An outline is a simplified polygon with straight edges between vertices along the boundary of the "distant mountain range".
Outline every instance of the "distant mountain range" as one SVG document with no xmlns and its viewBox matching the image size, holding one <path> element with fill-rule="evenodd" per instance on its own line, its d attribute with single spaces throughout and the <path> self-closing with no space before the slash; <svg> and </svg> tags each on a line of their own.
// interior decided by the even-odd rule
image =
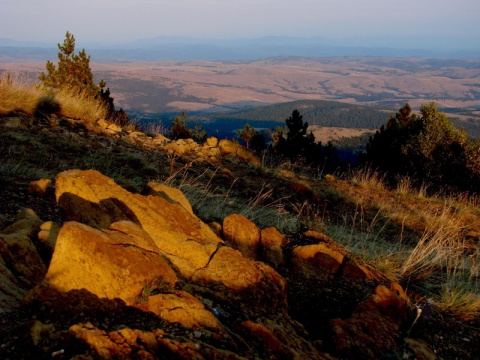
<svg viewBox="0 0 480 360">
<path fill-rule="evenodd" d="M 228 40 L 214 39 L 207 39 L 173 36 L 161 36 L 147 39 L 141 39 L 121 44 L 100 45 L 77 42 L 78 47 L 87 49 L 88 53 L 98 61 L 148 61 L 171 60 L 218 60 L 222 61 L 251 60 L 268 57 L 283 56 L 317 57 L 332 56 L 379 56 L 402 57 L 445 58 L 478 58 L 480 54 L 480 47 L 474 39 L 459 40 L 457 47 L 443 48 L 442 41 L 452 44 L 454 39 L 414 39 L 398 38 L 355 41 L 355 39 L 344 39 L 330 40 L 319 37 L 304 38 L 280 36 L 272 36 L 250 39 L 232 39 Z M 23 59 L 44 59 L 46 55 L 56 54 L 57 50 L 55 44 L 39 42 L 24 42 L 0 37 L 0 60 L 7 57 L 11 60 Z"/>
</svg>

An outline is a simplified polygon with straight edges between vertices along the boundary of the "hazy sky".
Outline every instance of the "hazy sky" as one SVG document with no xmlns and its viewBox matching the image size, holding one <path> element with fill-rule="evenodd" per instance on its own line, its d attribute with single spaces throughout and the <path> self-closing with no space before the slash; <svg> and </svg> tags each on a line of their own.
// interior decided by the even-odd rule
<svg viewBox="0 0 480 360">
<path fill-rule="evenodd" d="M 62 41 L 67 30 L 74 34 L 78 43 L 87 42 L 107 43 L 128 41 L 165 35 L 173 35 L 216 38 L 246 38 L 273 35 L 304 36 L 319 36 L 327 38 L 358 36 L 433 36 L 480 37 L 480 0 L 167 0 L 2 0 L 0 15 L 0 38 L 8 38 L 16 40 L 27 40 L 58 43 Z"/>
</svg>

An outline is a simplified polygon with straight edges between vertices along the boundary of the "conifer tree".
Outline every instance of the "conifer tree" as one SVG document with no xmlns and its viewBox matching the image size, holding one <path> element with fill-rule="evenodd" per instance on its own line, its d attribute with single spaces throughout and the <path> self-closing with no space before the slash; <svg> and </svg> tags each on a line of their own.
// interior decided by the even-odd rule
<svg viewBox="0 0 480 360">
<path fill-rule="evenodd" d="M 47 61 L 46 66 L 47 73 L 42 72 L 39 79 L 44 86 L 55 89 L 70 89 L 76 91 L 82 91 L 92 96 L 97 96 L 100 91 L 100 87 L 95 84 L 93 74 L 90 67 L 90 56 L 87 55 L 84 48 L 75 55 L 75 39 L 73 35 L 67 31 L 63 44 L 57 44 L 59 49 L 58 58 L 58 65 L 56 66 L 51 61 Z M 101 84 L 106 84 L 102 80 Z"/>
<path fill-rule="evenodd" d="M 256 130 L 247 123 L 242 130 L 237 130 L 237 135 L 244 141 L 245 141 L 247 149 L 249 149 L 251 141 L 256 134 L 257 133 Z"/>
<path fill-rule="evenodd" d="M 46 73 L 42 72 L 39 77 L 44 86 L 53 89 L 60 90 L 65 89 L 77 92 L 81 92 L 96 99 L 106 107 L 107 111 L 107 119 L 117 122 L 121 126 L 128 124 L 129 120 L 128 116 L 123 109 L 116 111 L 109 89 L 105 90 L 106 84 L 103 78 L 97 86 L 94 81 L 94 77 L 90 67 L 90 57 L 84 49 L 75 54 L 75 40 L 74 35 L 67 31 L 63 44 L 56 44 L 59 50 L 57 66 L 49 60 L 46 64 Z"/>
</svg>

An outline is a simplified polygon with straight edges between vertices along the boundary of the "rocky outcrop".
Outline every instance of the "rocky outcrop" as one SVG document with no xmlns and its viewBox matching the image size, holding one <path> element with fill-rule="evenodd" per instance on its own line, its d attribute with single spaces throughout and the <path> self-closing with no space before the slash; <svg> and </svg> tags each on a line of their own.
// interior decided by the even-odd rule
<svg viewBox="0 0 480 360">
<path fill-rule="evenodd" d="M 258 259 L 260 240 L 260 231 L 256 225 L 245 217 L 237 214 L 233 214 L 226 217 L 223 222 L 223 234 L 226 241 L 234 248 L 240 251 L 242 255 L 250 259 L 254 260 Z"/>
<path fill-rule="evenodd" d="M 159 317 L 170 323 L 174 323 L 179 324 L 187 328 L 213 332 L 224 331 L 221 325 L 213 313 L 209 310 L 196 298 L 185 291 L 173 291 L 172 293 L 160 294 L 156 294 L 148 297 L 147 301 L 145 306 L 141 305 L 138 307 L 154 313 Z"/>
<path fill-rule="evenodd" d="M 183 195 L 173 189 L 153 183 L 148 184 L 152 195 L 142 195 L 129 193 L 98 172 L 73 170 L 58 174 L 55 185 L 56 197 L 68 221 L 63 224 L 57 234 L 54 223 L 43 224 L 40 233 L 46 244 L 52 236 L 55 249 L 44 281 L 28 294 L 25 300 L 27 304 L 56 304 L 56 311 L 90 312 L 94 303 L 97 311 L 117 312 L 120 306 L 130 305 L 154 316 L 168 324 L 191 332 L 192 344 L 174 339 L 161 330 L 141 331 L 128 328 L 108 332 L 88 323 L 75 324 L 70 327 L 68 340 L 85 344 L 100 358 L 139 356 L 143 358 L 153 358 L 166 351 L 179 356 L 235 358 L 234 353 L 216 348 L 214 344 L 225 339 L 240 353 L 248 357 L 254 354 L 268 355 L 274 358 L 298 359 L 309 358 L 328 358 L 304 339 L 306 335 L 299 325 L 291 320 L 287 313 L 286 280 L 272 268 L 264 263 L 245 258 L 241 252 L 227 246 L 211 229 L 195 216 Z M 265 253 L 276 247 L 272 252 L 277 254 L 282 245 L 282 235 L 271 230 L 264 231 Z M 261 231 L 250 221 L 249 226 L 255 235 L 254 248 L 257 255 Z M 52 337 L 58 336 L 58 329 L 49 328 Z M 44 327 L 32 329 L 32 335 Z"/>
<path fill-rule="evenodd" d="M 331 239 L 322 233 L 313 231 L 308 231 L 303 235 L 307 238 L 317 243 L 311 245 L 299 246 L 293 249 L 291 262 L 295 272 L 308 279 L 319 279 L 326 280 L 330 279 L 334 276 L 339 276 L 347 280 L 372 280 L 376 279 L 375 275 L 370 272 L 366 267 L 360 264 L 342 249 Z"/>
<path fill-rule="evenodd" d="M 261 259 L 272 266 L 277 267 L 284 264 L 285 260 L 283 252 L 283 247 L 286 246 L 288 242 L 285 236 L 279 232 L 276 228 L 267 228 L 261 230 L 260 251 L 261 255 Z"/>
<path fill-rule="evenodd" d="M 243 161 L 257 165 L 261 165 L 260 161 L 254 154 L 254 153 L 237 143 L 226 139 L 223 139 L 219 141 L 218 147 L 222 155 L 234 155 Z"/>
<path fill-rule="evenodd" d="M 150 236 L 137 225 L 126 221 L 121 221 L 110 225 L 108 229 L 98 230 L 83 224 L 72 222 L 65 223 L 59 232 L 52 260 L 45 278 L 46 283 L 58 291 L 65 292 L 84 289 L 101 298 L 113 299 L 117 298 L 121 299 L 127 304 L 133 304 L 143 288 L 160 279 L 173 286 L 177 281 L 177 276 L 160 253 Z"/>
<path fill-rule="evenodd" d="M 42 222 L 32 210 L 28 209 L 23 209 L 17 216 L 13 224 L 4 229 L 0 233 L 0 312 L 8 311 L 17 308 L 27 291 L 42 280 L 46 272 L 46 266 L 41 257 L 32 239 L 37 233 Z"/>
<path fill-rule="evenodd" d="M 172 199 L 168 201 L 163 197 L 148 195 L 132 194 L 114 183 L 112 180 L 95 171 L 83 171 L 74 170 L 61 173 L 56 177 L 56 196 L 60 207 L 65 211 L 67 220 L 79 222 L 98 229 L 105 229 L 115 222 L 125 220 L 132 222 L 138 225 L 150 236 L 160 252 L 166 256 L 183 276 L 190 277 L 199 269 L 206 267 L 217 249 L 223 242 L 209 227 Z"/>
<path fill-rule="evenodd" d="M 259 358 L 284 359 L 382 358 L 385 353 L 393 357 L 405 345 L 401 331 L 411 320 L 411 308 L 408 298 L 398 284 L 379 285 L 372 274 L 324 234 L 310 231 L 300 235 L 307 245 L 295 246 L 298 240 L 287 237 L 274 228 L 260 229 L 251 221 L 240 215 L 230 215 L 224 219 L 223 225 L 209 226 L 196 217 L 186 197 L 177 189 L 153 182 L 149 183 L 145 195 L 131 193 L 96 171 L 70 170 L 57 175 L 55 182 L 55 197 L 67 220 L 62 224 L 41 221 L 32 211 L 23 211 L 13 224 L 0 233 L 0 280 L 1 306 L 12 308 L 21 304 L 35 313 L 35 321 L 28 320 L 29 340 L 37 350 L 50 357 L 53 352 L 70 351 L 69 356 L 90 356 L 94 358 L 213 358 L 222 359 Z M 325 303 L 338 301 L 338 310 L 331 312 L 333 307 Z M 409 341 L 409 348 L 420 347 L 413 341 Z"/>
<path fill-rule="evenodd" d="M 183 193 L 178 189 L 167 186 L 163 184 L 157 183 L 152 181 L 147 184 L 147 188 L 149 189 L 149 195 L 153 195 L 161 197 L 170 202 L 174 204 L 179 204 L 190 213 L 193 215 L 193 211 L 191 206 L 189 202 Z"/>
<path fill-rule="evenodd" d="M 403 343 L 399 329 L 407 323 L 410 307 L 408 298 L 399 284 L 392 283 L 389 289 L 383 285 L 377 286 L 373 294 L 357 306 L 351 317 L 344 319 L 337 319 L 332 321 L 334 335 L 333 339 L 336 345 L 336 352 L 340 357 L 345 358 L 367 359 L 400 357 L 403 353 Z"/>
</svg>

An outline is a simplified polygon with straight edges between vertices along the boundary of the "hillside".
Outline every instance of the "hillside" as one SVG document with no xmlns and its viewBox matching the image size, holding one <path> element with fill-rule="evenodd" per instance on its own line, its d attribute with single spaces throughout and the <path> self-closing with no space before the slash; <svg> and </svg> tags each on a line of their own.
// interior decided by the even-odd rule
<svg viewBox="0 0 480 360">
<path fill-rule="evenodd" d="M 336 101 L 312 100 L 299 100 L 297 101 L 280 103 L 265 106 L 261 106 L 223 113 L 218 113 L 209 116 L 209 118 L 223 121 L 230 120 L 265 121 L 276 121 L 284 123 L 286 118 L 290 116 L 293 110 L 297 109 L 301 112 L 303 119 L 311 125 L 317 125 L 329 127 L 352 128 L 363 128 L 376 129 L 385 123 L 387 118 L 394 113 L 366 106 L 344 104 Z"/>
<path fill-rule="evenodd" d="M 0 265 L 2 269 L 0 277 L 0 356 L 5 359 L 68 357 L 80 359 L 107 358 L 230 359 L 252 358 L 273 359 L 370 359 L 409 358 L 474 359 L 480 356 L 478 267 L 475 263 L 480 229 L 478 200 L 467 195 L 445 198 L 412 188 L 406 178 L 396 190 L 385 187 L 379 175 L 365 171 L 340 177 L 327 176 L 265 158 L 261 161 L 236 143 L 211 138 L 202 146 L 190 140 L 171 141 L 160 135 L 142 133 L 130 126 L 122 128 L 98 119 L 98 115 L 67 116 L 62 109 L 54 115 L 38 105 L 30 110 L 4 112 L 0 118 L 0 195 Z"/>
</svg>

